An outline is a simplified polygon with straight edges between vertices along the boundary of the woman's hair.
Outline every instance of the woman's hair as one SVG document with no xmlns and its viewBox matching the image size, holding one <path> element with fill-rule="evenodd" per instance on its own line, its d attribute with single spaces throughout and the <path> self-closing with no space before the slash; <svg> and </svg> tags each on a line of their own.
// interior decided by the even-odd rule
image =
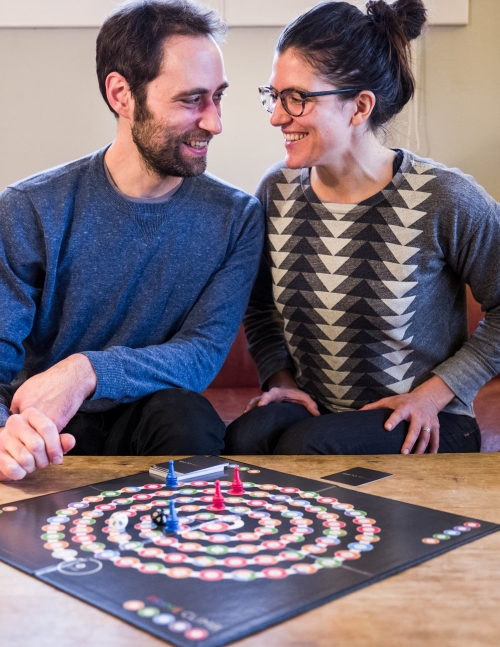
<svg viewBox="0 0 500 647">
<path fill-rule="evenodd" d="M 401 111 L 414 94 L 415 81 L 411 68 L 410 41 L 419 36 L 426 21 L 426 10 L 422 0 L 398 0 L 391 5 L 382 0 L 367 1 L 367 15 L 348 2 L 324 2 L 299 17 L 285 28 L 278 41 L 276 49 L 279 55 L 292 48 L 328 82 L 339 89 L 353 88 L 357 91 L 338 96 L 343 100 L 353 99 L 360 90 L 371 90 L 377 99 L 369 121 L 372 131 L 382 126 Z"/>
</svg>

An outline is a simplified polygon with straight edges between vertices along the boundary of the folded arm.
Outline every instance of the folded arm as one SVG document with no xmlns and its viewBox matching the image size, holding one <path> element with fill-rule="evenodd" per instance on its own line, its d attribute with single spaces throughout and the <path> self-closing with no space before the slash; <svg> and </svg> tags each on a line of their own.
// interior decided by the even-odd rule
<svg viewBox="0 0 500 647">
<path fill-rule="evenodd" d="M 205 389 L 219 371 L 235 338 L 244 313 L 255 277 L 262 248 L 263 230 L 263 220 L 260 207 L 254 202 L 251 207 L 251 213 L 224 261 L 207 283 L 181 325 L 179 331 L 163 344 L 141 348 L 132 348 L 117 346 L 101 351 L 87 351 L 83 353 L 90 361 L 97 375 L 97 385 L 92 400 L 104 398 L 121 403 L 132 402 L 148 394 L 170 387 L 182 387 L 197 391 Z"/>
<path fill-rule="evenodd" d="M 238 220 L 224 260 L 210 278 L 174 335 L 163 344 L 141 348 L 120 346 L 70 355 L 47 370 L 26 380 L 13 396 L 11 383 L 23 368 L 25 359 L 24 340 L 30 335 L 43 287 L 44 273 L 44 250 L 43 237 L 32 224 L 36 221 L 36 213 L 25 219 L 28 224 L 25 228 L 15 208 L 6 210 L 4 200 L 3 227 L 0 237 L 0 296 L 9 314 L 0 321 L 0 450 L 0 478 L 20 478 L 37 467 L 45 466 L 50 461 L 57 462 L 75 441 L 63 434 L 55 438 L 84 402 L 107 399 L 113 402 L 131 402 L 161 389 L 177 386 L 198 390 L 205 388 L 219 370 L 237 332 L 255 276 L 262 247 L 263 221 L 260 206 L 255 202 L 247 203 L 242 218 Z M 9 247 L 8 240 L 18 241 L 20 249 Z M 13 434 L 17 442 L 10 441 Z"/>
</svg>

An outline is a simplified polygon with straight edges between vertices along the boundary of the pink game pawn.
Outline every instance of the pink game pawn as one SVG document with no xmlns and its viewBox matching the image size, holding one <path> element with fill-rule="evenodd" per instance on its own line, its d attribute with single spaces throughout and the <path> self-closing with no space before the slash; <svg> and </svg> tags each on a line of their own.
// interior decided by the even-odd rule
<svg viewBox="0 0 500 647">
<path fill-rule="evenodd" d="M 206 509 L 217 511 L 225 509 L 225 505 L 223 496 L 222 496 L 220 484 L 219 480 L 215 480 L 215 493 L 213 497 L 212 504 Z"/>
<path fill-rule="evenodd" d="M 233 495 L 244 495 L 245 493 L 241 479 L 239 473 L 239 468 L 237 465 L 234 469 L 234 475 L 231 488 L 228 492 L 228 494 Z"/>
</svg>

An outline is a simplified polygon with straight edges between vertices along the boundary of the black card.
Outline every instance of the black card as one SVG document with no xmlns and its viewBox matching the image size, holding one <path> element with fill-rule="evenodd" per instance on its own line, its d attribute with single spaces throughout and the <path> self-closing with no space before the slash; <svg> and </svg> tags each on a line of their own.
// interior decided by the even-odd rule
<svg viewBox="0 0 500 647">
<path fill-rule="evenodd" d="M 378 480 L 391 476 L 393 474 L 360 467 L 356 467 L 354 468 L 322 477 L 324 479 L 336 482 L 353 486 L 359 486 Z"/>
</svg>

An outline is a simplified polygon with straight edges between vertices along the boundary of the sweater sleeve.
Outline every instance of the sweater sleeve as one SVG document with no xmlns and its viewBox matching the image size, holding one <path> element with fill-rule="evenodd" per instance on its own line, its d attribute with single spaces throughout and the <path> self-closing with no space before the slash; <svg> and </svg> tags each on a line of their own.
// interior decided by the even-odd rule
<svg viewBox="0 0 500 647">
<path fill-rule="evenodd" d="M 288 352 L 284 335 L 284 320 L 274 304 L 272 288 L 273 284 L 268 246 L 265 244 L 256 281 L 251 294 L 249 304 L 244 319 L 244 326 L 250 354 L 257 366 L 261 388 L 266 389 L 268 380 L 272 375 L 280 370 L 289 369 L 293 371 L 294 367 L 293 362 Z M 257 190 L 256 195 L 263 205 L 266 214 L 269 200 L 270 184 L 266 174 Z"/>
<path fill-rule="evenodd" d="M 7 421 L 10 416 L 10 412 L 8 408 L 5 404 L 0 404 L 0 427 L 6 426 L 5 425 Z"/>
<path fill-rule="evenodd" d="M 30 333 L 33 325 L 39 295 L 43 286 L 45 260 L 43 235 L 39 226 L 36 212 L 28 198 L 22 191 L 7 189 L 0 197 L 0 302 L 1 306 L 0 327 L 0 426 L 4 425 L 10 414 L 9 409 L 13 394 L 12 382 L 24 366 L 25 352 L 23 343 Z"/>
<path fill-rule="evenodd" d="M 172 387 L 181 387 L 199 391 L 206 388 L 219 371 L 234 339 L 243 316 L 257 271 L 263 238 L 263 217 L 260 205 L 253 199 L 246 206 L 242 225 L 234 237 L 224 261 L 211 277 L 186 317 L 180 329 L 173 337 L 163 344 L 135 349 L 117 345 L 102 351 L 92 351 L 84 352 L 92 364 L 97 375 L 97 388 L 91 400 L 107 399 L 120 403 L 131 402 L 159 390 Z"/>
<path fill-rule="evenodd" d="M 272 291 L 272 277 L 267 253 L 264 253 L 261 260 L 258 276 L 252 291 L 248 307 L 244 319 L 244 325 L 250 353 L 257 366 L 261 388 L 266 391 L 268 379 L 279 370 L 288 369 L 293 370 L 293 363 L 287 349 L 284 334 L 284 322 L 274 303 Z"/>
<path fill-rule="evenodd" d="M 487 202 L 482 195 L 476 195 L 474 201 L 470 200 L 469 213 L 459 213 L 454 229 L 448 236 L 449 246 L 447 252 L 447 261 L 453 269 L 470 288 L 475 299 L 480 303 L 485 314 L 485 318 L 476 331 L 460 348 L 457 352 L 434 369 L 433 373 L 442 378 L 463 403 L 470 405 L 478 391 L 486 382 L 500 372 L 500 256 L 498 252 L 500 248 L 500 206 L 491 199 Z M 472 210 L 481 212 L 471 214 Z"/>
</svg>

